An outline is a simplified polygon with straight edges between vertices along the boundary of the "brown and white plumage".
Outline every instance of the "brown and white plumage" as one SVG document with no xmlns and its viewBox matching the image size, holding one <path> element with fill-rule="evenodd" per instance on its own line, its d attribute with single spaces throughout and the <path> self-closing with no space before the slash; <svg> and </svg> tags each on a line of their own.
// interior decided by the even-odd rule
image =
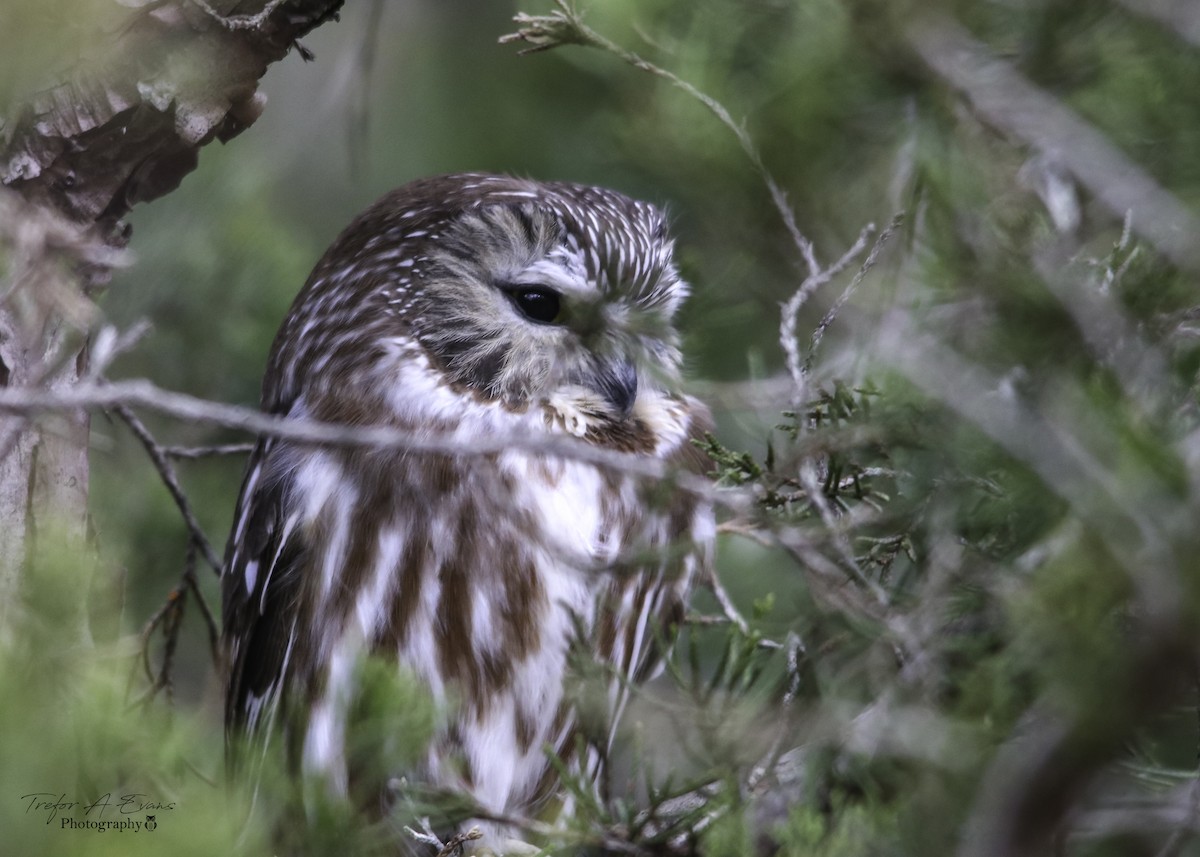
<svg viewBox="0 0 1200 857">
<path fill-rule="evenodd" d="M 265 437 L 249 462 L 227 552 L 223 581 L 228 728 L 262 747 L 277 742 L 301 771 L 319 771 L 341 792 L 354 776 L 346 762 L 347 712 L 358 658 L 372 653 L 413 671 L 450 714 L 419 769 L 403 773 L 432 785 L 464 789 L 492 813 L 531 812 L 555 791 L 556 779 L 544 747 L 596 777 L 612 734 L 591 737 L 586 758 L 576 758 L 578 719 L 563 695 L 569 648 L 583 644 L 620 675 L 640 679 L 655 668 L 654 625 L 679 618 L 693 577 L 711 560 L 712 511 L 693 496 L 588 463 L 516 448 L 477 458 L 392 450 L 315 448 Z M 684 470 L 703 471 L 705 461 L 690 441 L 707 429 L 707 410 L 679 391 L 679 350 L 671 316 L 687 292 L 675 269 L 663 215 L 652 206 L 600 188 L 467 173 L 415 182 L 384 196 L 345 230 L 318 264 L 276 337 L 263 388 L 263 407 L 271 413 L 358 425 L 391 425 L 469 444 L 486 437 L 573 435 L 599 447 L 662 459 Z M 606 713 L 613 723 L 623 704 L 625 684 L 612 679 Z"/>
</svg>

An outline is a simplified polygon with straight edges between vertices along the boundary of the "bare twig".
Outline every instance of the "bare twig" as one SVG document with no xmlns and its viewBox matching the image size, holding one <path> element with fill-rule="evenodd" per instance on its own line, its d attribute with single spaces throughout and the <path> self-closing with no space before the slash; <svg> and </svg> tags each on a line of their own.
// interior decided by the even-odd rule
<svg viewBox="0 0 1200 857">
<path fill-rule="evenodd" d="M 880 233 L 865 260 L 858 271 L 830 309 L 826 313 L 812 333 L 808 352 L 803 365 L 804 374 L 810 374 L 816 353 L 827 330 L 838 316 L 844 306 L 857 288 L 876 263 L 884 247 L 895 231 L 904 222 L 905 212 L 898 212 Z"/>
<path fill-rule="evenodd" d="M 140 635 L 140 658 L 143 671 L 149 683 L 148 687 L 132 704 L 137 705 L 155 697 L 159 692 L 165 690 L 170 701 L 172 693 L 174 657 L 189 595 L 194 598 L 201 612 L 209 639 L 210 654 L 215 664 L 219 659 L 219 632 L 215 618 L 199 585 L 195 570 L 197 554 L 196 541 L 189 540 L 181 580 L 168 594 L 164 602 L 144 625 Z M 162 663 L 156 671 L 151 661 L 151 643 L 154 632 L 161 628 L 165 641 Z"/>
<path fill-rule="evenodd" d="M 123 332 L 110 325 L 105 325 L 93 334 L 87 361 L 87 368 L 82 380 L 93 382 L 101 380 L 116 357 L 133 349 L 151 329 L 149 321 L 139 320 Z"/>
<path fill-rule="evenodd" d="M 199 587 L 199 582 L 195 570 L 194 559 L 185 564 L 183 576 L 184 582 L 194 597 L 203 617 L 209 641 L 210 655 L 214 664 L 219 663 L 219 644 L 220 632 L 214 615 Z M 189 549 L 194 551 L 195 547 L 193 542 Z"/>
<path fill-rule="evenodd" d="M 194 5 L 205 13 L 224 28 L 232 31 L 247 30 L 259 30 L 276 10 L 289 0 L 270 0 L 259 13 L 251 15 L 224 15 L 215 9 L 203 0 L 188 0 Z"/>
<path fill-rule="evenodd" d="M 705 625 L 733 624 L 744 638 L 753 638 L 749 623 L 738 609 L 720 581 L 715 570 L 711 569 L 700 583 L 712 592 L 722 610 L 722 616 L 707 616 L 691 615 L 687 620 L 690 624 Z M 784 647 L 778 641 L 758 635 L 755 643 L 758 648 L 769 650 L 778 650 Z"/>
<path fill-rule="evenodd" d="M 436 857 L 455 857 L 462 854 L 466 843 L 483 838 L 483 834 L 479 827 L 473 826 L 465 832 L 457 833 L 451 837 L 437 854 Z"/>
<path fill-rule="evenodd" d="M 731 619 L 723 615 L 716 615 L 696 613 L 688 613 L 684 619 L 684 624 L 701 627 L 726 626 L 734 624 Z"/>
<path fill-rule="evenodd" d="M 254 450 L 254 443 L 239 443 L 200 447 L 163 446 L 162 451 L 165 456 L 172 459 L 192 460 L 211 457 L 224 456 L 247 455 Z"/>
<path fill-rule="evenodd" d="M 464 852 L 465 845 L 469 842 L 478 840 L 483 837 L 483 831 L 476 825 L 465 831 L 457 833 L 444 842 L 434 832 L 431 827 L 428 818 L 422 818 L 419 822 L 421 830 L 416 830 L 408 825 L 403 828 L 404 832 L 416 841 L 431 848 L 436 849 L 436 857 L 457 857 Z"/>
<path fill-rule="evenodd" d="M 472 459 L 515 450 L 581 461 L 637 477 L 668 480 L 678 489 L 735 510 L 748 507 L 749 499 L 741 492 L 715 488 L 707 479 L 676 470 L 662 460 L 608 450 L 568 436 L 532 436 L 528 433 L 501 433 L 465 441 L 385 426 L 352 426 L 278 416 L 243 407 L 209 401 L 160 388 L 141 379 L 108 383 L 84 383 L 59 390 L 28 388 L 0 389 L 0 412 L 34 413 L 84 408 L 143 407 L 184 421 L 214 425 L 310 445 L 343 448 L 402 449 L 416 453 L 448 454 Z"/>
<path fill-rule="evenodd" d="M 140 703 L 153 698 L 161 691 L 165 691 L 169 703 L 173 701 L 173 689 L 172 670 L 187 599 L 187 585 L 181 583 L 171 590 L 163 604 L 153 615 L 143 628 L 140 637 L 141 662 L 150 686 L 136 702 Z M 157 629 L 162 629 L 164 640 L 162 663 L 157 671 L 152 668 L 150 650 L 152 636 Z M 186 579 L 190 568 L 194 578 L 195 551 L 194 544 L 189 543 L 184 575 Z"/>
<path fill-rule="evenodd" d="M 1152 18 L 1173 31 L 1180 37 L 1200 48 L 1200 6 L 1192 0 L 1116 0 L 1119 4 L 1132 13 Z"/>
<path fill-rule="evenodd" d="M 738 610 L 714 570 L 710 569 L 709 573 L 701 583 L 712 591 L 726 619 L 735 625 L 744 636 L 749 636 L 750 628 L 748 623 Z"/>
<path fill-rule="evenodd" d="M 565 0 L 555 0 L 558 10 L 545 16 L 533 16 L 520 12 L 513 20 L 521 27 L 518 32 L 501 37 L 500 43 L 525 42 L 533 46 L 520 52 L 529 53 L 563 45 L 574 44 L 598 48 L 610 53 L 636 68 L 667 81 L 703 105 L 734 134 L 740 146 L 766 185 L 772 201 L 806 266 L 809 278 L 819 276 L 822 269 L 816 257 L 812 242 L 800 232 L 786 194 L 768 170 L 758 149 L 743 123 L 737 122 L 723 105 L 688 82 L 613 42 L 584 24 L 581 15 Z"/>
<path fill-rule="evenodd" d="M 421 830 L 417 830 L 410 826 L 404 826 L 403 831 L 417 842 L 438 850 L 439 853 L 445 846 L 441 839 L 433 831 L 428 818 L 422 818 L 417 822 L 421 825 Z"/>
<path fill-rule="evenodd" d="M 148 681 L 157 688 L 159 677 L 154 671 L 150 657 L 150 644 L 151 636 L 156 629 L 161 626 L 170 612 L 181 610 L 181 601 L 186 598 L 186 594 L 177 586 L 169 592 L 163 604 L 157 609 L 144 626 L 140 634 L 140 646 L 141 660 L 144 673 Z"/>
<path fill-rule="evenodd" d="M 796 633 L 790 632 L 785 642 L 787 657 L 787 666 L 788 684 L 781 702 L 781 708 L 784 715 L 783 721 L 761 763 L 752 769 L 746 783 L 747 790 L 752 793 L 756 791 L 760 784 L 771 775 L 782 754 L 783 745 L 790 728 L 786 716 L 793 706 L 801 685 L 800 658 L 806 651 L 801 639 Z"/>
<path fill-rule="evenodd" d="M 176 504 L 194 543 L 215 572 L 220 573 L 221 564 L 192 509 L 188 498 L 180 485 L 173 466 L 160 446 L 146 427 L 126 405 L 117 402 L 111 408 L 129 427 L 142 444 Z"/>
</svg>

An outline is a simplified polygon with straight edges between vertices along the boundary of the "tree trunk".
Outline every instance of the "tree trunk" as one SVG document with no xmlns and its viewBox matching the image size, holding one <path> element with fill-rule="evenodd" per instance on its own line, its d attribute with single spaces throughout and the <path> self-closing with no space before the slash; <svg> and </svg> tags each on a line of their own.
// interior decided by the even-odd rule
<svg viewBox="0 0 1200 857">
<path fill-rule="evenodd" d="M 0 189 L 0 386 L 70 387 L 87 371 L 87 337 L 94 314 L 90 296 L 107 282 L 109 270 L 130 236 L 121 219 L 134 204 L 167 194 L 196 166 L 199 148 L 214 140 L 227 141 L 253 123 L 265 103 L 257 84 L 269 65 L 285 56 L 301 36 L 335 15 L 343 0 L 121 0 L 102 7 L 79 0 L 4 0 L 0 28 L 28 20 L 54 23 L 101 12 L 77 30 L 100 33 L 76 62 L 77 44 L 59 42 L 54 27 L 0 59 L 0 81 L 35 78 L 37 89 L 16 93 L 0 120 L 0 181 L 11 190 Z M 11 634 L 13 613 L 40 534 L 52 532 L 55 543 L 83 547 L 87 534 L 89 414 L 82 411 L 48 417 L 0 412 L 0 640 Z M 47 77 L 41 71 L 66 67 L 72 71 Z"/>
</svg>

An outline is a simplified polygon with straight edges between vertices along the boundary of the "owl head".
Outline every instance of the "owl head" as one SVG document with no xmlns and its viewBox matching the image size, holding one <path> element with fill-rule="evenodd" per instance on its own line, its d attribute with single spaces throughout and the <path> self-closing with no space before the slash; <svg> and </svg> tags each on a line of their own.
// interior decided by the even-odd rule
<svg viewBox="0 0 1200 857">
<path fill-rule="evenodd" d="M 679 384 L 680 355 L 672 318 L 688 290 L 675 268 L 664 216 L 656 207 L 605 189 L 562 183 L 544 183 L 495 175 L 461 174 L 416 181 L 383 197 L 348 227 L 319 263 L 280 332 L 273 359 L 278 389 L 265 391 L 269 406 L 324 383 L 328 389 L 344 391 L 396 346 L 415 347 L 444 382 L 458 392 L 517 411 L 563 404 L 594 419 L 620 422 L 631 416 L 641 392 L 673 392 Z"/>
</svg>

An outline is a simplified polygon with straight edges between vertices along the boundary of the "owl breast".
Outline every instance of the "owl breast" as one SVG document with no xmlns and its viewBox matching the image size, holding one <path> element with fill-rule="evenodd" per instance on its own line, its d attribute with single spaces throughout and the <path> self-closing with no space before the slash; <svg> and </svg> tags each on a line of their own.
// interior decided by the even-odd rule
<svg viewBox="0 0 1200 857">
<path fill-rule="evenodd" d="M 279 330 L 264 377 L 262 407 L 271 414 L 338 425 L 395 427 L 424 442 L 405 448 L 303 446 L 278 437 L 260 437 L 248 463 L 222 572 L 223 640 L 227 726 L 233 765 L 259 766 L 271 747 L 285 754 L 289 771 L 315 772 L 337 792 L 377 805 L 423 785 L 464 790 L 491 813 L 531 813 L 559 790 L 556 771 L 565 766 L 602 791 L 604 759 L 631 686 L 660 665 L 656 629 L 680 619 L 691 579 L 710 566 L 714 521 L 707 502 L 675 485 L 538 448 L 539 440 L 570 436 L 597 450 L 628 453 L 639 464 L 703 475 L 710 465 L 692 442 L 710 428 L 705 407 L 680 392 L 682 356 L 672 318 L 689 290 L 675 266 L 666 218 L 658 208 L 602 188 L 476 174 L 421 179 L 383 196 L 345 229 L 317 264 Z M 417 677 L 437 703 L 440 727 L 420 761 L 378 763 L 364 747 L 360 680 L 365 657 Z M 571 676 L 577 653 L 599 662 L 599 687 L 577 695 Z"/>
<path fill-rule="evenodd" d="M 303 739 L 303 767 L 324 774 L 343 790 L 354 774 L 345 770 L 346 708 L 354 692 L 354 660 L 365 652 L 397 661 L 426 684 L 446 719 L 415 778 L 434 786 L 466 790 L 491 812 L 529 811 L 552 793 L 556 780 L 548 752 L 594 776 L 612 734 L 587 736 L 592 745 L 586 758 L 576 758 L 578 716 L 563 698 L 570 650 L 580 645 L 630 678 L 646 669 L 656 621 L 675 618 L 699 558 L 691 553 L 646 567 L 645 556 L 668 556 L 671 543 L 710 540 L 711 517 L 692 502 L 671 513 L 654 511 L 633 478 L 580 461 L 548 457 L 531 449 L 468 457 L 435 454 L 309 451 L 293 462 L 298 531 L 307 543 L 326 545 L 305 577 L 298 638 L 335 641 L 309 660 L 318 667 L 306 680 L 314 697 Z M 495 404 L 469 402 L 445 389 L 424 357 L 399 347 L 387 371 L 392 409 L 400 426 L 436 425 L 450 438 L 581 433 L 576 416 L 552 404 L 517 413 Z M 639 405 L 646 452 L 668 455 L 687 445 L 687 413 L 647 394 Z M 627 685 L 613 676 L 601 721 L 616 721 Z M 453 396 L 454 420 L 449 420 L 441 398 Z M 353 496 L 334 486 L 359 486 Z M 637 559 L 637 574 L 621 569 Z"/>
</svg>

